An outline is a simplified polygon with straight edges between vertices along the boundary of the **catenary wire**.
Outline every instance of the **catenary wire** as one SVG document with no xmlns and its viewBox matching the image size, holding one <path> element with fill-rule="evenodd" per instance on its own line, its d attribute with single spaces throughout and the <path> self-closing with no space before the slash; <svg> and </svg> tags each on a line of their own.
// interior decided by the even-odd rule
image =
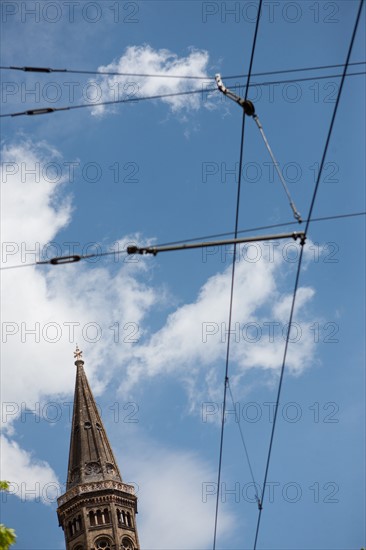
<svg viewBox="0 0 366 550">
<path fill-rule="evenodd" d="M 334 68 L 340 68 L 345 66 L 342 64 L 336 64 L 334 65 L 327 65 L 310 67 L 306 67 L 299 69 L 296 68 L 292 69 L 278 70 L 262 72 L 252 73 L 252 78 L 258 76 L 267 76 L 279 74 L 287 74 L 297 72 L 303 72 L 313 70 L 324 70 Z M 246 75 L 233 75 L 229 76 L 224 76 L 221 78 L 228 80 L 238 78 L 243 78 L 248 76 Z M 360 62 L 354 62 L 349 64 L 349 66 L 354 65 L 361 65 L 366 64 L 365 60 Z"/>
<path fill-rule="evenodd" d="M 229 231 L 231 232 L 226 232 L 207 235 L 191 238 L 162 243 L 155 246 L 166 246 L 184 243 L 217 238 L 222 237 L 233 235 L 235 231 Z M 290 225 L 294 225 L 298 226 L 298 221 L 289 221 L 280 223 L 238 230 L 237 235 L 250 232 L 284 227 Z M 366 216 L 366 211 L 353 213 L 319 217 L 311 220 L 312 222 L 323 221 L 327 221 L 345 218 L 361 216 Z M 307 222 L 307 219 L 302 221 Z"/>
<path fill-rule="evenodd" d="M 46 67 L 18 66 L 0 66 L 0 70 L 11 70 L 27 72 L 46 73 L 57 73 L 80 74 L 90 75 L 113 76 L 120 76 L 154 78 L 180 79 L 195 80 L 214 80 L 215 77 L 198 75 L 185 75 L 150 73 L 137 73 L 113 71 L 88 70 L 76 69 L 58 69 Z M 287 69 L 252 73 L 252 77 L 282 74 L 287 74 L 297 72 L 303 72 L 313 70 L 323 70 L 344 67 L 344 64 L 333 64 L 329 65 Z M 241 74 L 237 75 L 224 76 L 221 78 L 228 80 L 238 78 L 247 78 L 249 74 Z M 349 66 L 354 66 L 366 64 L 366 61 L 361 61 L 359 62 L 354 62 L 349 64 Z"/>
<path fill-rule="evenodd" d="M 155 246 L 159 247 L 182 244 L 185 243 L 230 236 L 234 234 L 234 230 L 229 232 L 225 232 L 178 240 L 161 243 Z M 237 234 L 239 235 L 245 233 L 284 227 L 291 225 L 295 225 L 298 226 L 298 222 L 290 221 L 286 222 L 238 230 Z M 366 216 L 366 211 L 359 212 L 326 216 L 311 219 L 312 223 L 324 221 L 328 221 L 362 216 Z M 85 255 L 80 255 L 80 260 L 91 258 L 96 258 L 105 256 L 127 254 L 127 250 L 123 250 L 119 251 L 111 251 Z M 20 264 L 12 266 L 4 266 L 0 267 L 0 270 L 8 270 L 26 267 L 45 265 L 55 265 L 48 261 L 36 261 L 38 262 Z M 61 259 L 63 257 L 57 257 L 52 259 L 55 260 Z M 304 222 L 308 222 L 305 218 Z"/>
<path fill-rule="evenodd" d="M 229 331 L 226 349 L 225 372 L 223 396 L 223 403 L 221 427 L 219 453 L 217 484 L 215 511 L 213 546 L 213 550 L 216 550 L 217 531 L 219 504 L 220 488 L 222 464 L 224 435 L 226 402 L 229 379 L 229 361 L 230 351 L 232 314 L 235 276 L 236 256 L 237 246 L 234 244 L 230 293 L 228 323 Z M 235 220 L 235 227 L 234 236 L 237 237 L 239 218 L 242 170 L 244 151 L 245 121 L 246 116 L 243 109 L 242 118 L 240 145 L 239 172 L 237 192 Z M 249 86 L 254 58 L 255 49 L 257 40 L 262 4 L 262 0 L 259 0 L 256 22 L 251 51 L 251 54 L 245 92 L 245 100 L 249 91 Z"/>
<path fill-rule="evenodd" d="M 186 96 L 213 92 L 217 92 L 217 87 L 213 88 L 209 88 L 162 94 L 151 96 L 146 96 L 123 99 L 118 99 L 95 103 L 86 103 L 61 107 L 46 107 L 26 110 L 24 111 L 0 114 L 0 118 L 49 114 L 55 112 L 68 111 L 85 108 L 94 108 L 100 106 L 106 106 L 129 103 L 137 103 L 140 101 L 155 100 L 182 96 Z M 334 78 L 341 78 L 343 74 L 330 75 L 318 76 L 284 80 L 270 81 L 249 84 L 248 87 L 255 87 L 294 83 L 299 82 L 310 81 Z M 350 73 L 345 77 L 365 75 L 366 71 L 358 71 L 360 72 Z M 231 87 L 231 89 L 240 89 L 242 85 L 238 84 Z"/>
<path fill-rule="evenodd" d="M 325 143 L 317 179 L 314 190 L 305 227 L 305 235 L 307 234 L 319 187 L 323 168 L 329 145 L 339 104 L 347 70 L 351 55 L 363 6 L 363 0 L 360 0 L 357 14 L 349 45 L 343 73 L 332 115 Z M 279 404 L 287 356 L 290 332 L 294 311 L 299 281 L 304 248 L 302 244 L 300 252 L 294 288 L 290 312 L 287 332 L 278 388 L 274 416 L 271 433 L 266 463 L 263 485 L 262 484 L 261 503 L 263 504 L 271 456 Z M 262 509 L 262 505 L 259 509 L 254 544 L 254 550 L 256 550 L 260 526 Z"/>
</svg>

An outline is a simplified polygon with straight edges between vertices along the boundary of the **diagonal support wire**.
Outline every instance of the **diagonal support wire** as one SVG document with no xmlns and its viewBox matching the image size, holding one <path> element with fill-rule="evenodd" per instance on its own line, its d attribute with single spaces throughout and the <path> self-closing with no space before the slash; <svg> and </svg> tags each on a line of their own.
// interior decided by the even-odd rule
<svg viewBox="0 0 366 550">
<path fill-rule="evenodd" d="M 262 136 L 263 140 L 270 155 L 278 175 L 287 196 L 289 201 L 289 203 L 294 215 L 294 217 L 299 223 L 303 223 L 302 222 L 301 216 L 296 207 L 292 199 L 287 186 L 280 169 L 277 161 L 270 146 L 265 134 L 261 123 L 257 115 L 258 114 L 253 114 L 253 118 L 256 123 L 259 130 Z"/>
<path fill-rule="evenodd" d="M 218 89 L 225 95 L 237 103 L 243 108 L 246 115 L 253 118 L 260 132 L 264 142 L 273 162 L 278 175 L 289 201 L 290 206 L 293 212 L 295 219 L 300 223 L 302 223 L 301 215 L 297 209 L 293 200 L 292 199 L 285 181 L 279 167 L 279 165 L 270 146 L 258 116 L 255 112 L 254 104 L 249 99 L 244 99 L 237 95 L 226 87 L 223 83 L 220 74 L 216 74 L 215 78 Z"/>
<path fill-rule="evenodd" d="M 229 379 L 227 379 L 227 385 L 233 406 L 235 416 L 235 420 L 238 426 L 239 431 L 249 469 L 255 492 L 255 498 L 257 502 L 259 511 L 262 507 L 261 500 L 258 494 L 256 481 L 255 480 L 254 475 L 247 448 L 245 441 L 243 432 L 240 421 L 240 417 L 238 415 L 236 410 L 235 403 L 233 395 L 231 388 Z"/>
</svg>

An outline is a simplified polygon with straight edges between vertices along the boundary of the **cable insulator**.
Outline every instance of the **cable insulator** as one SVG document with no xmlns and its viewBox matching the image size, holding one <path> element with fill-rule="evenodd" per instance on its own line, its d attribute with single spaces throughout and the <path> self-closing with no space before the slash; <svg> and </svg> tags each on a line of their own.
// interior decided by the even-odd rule
<svg viewBox="0 0 366 550">
<path fill-rule="evenodd" d="M 49 263 L 53 265 L 58 265 L 62 264 L 71 263 L 77 262 L 81 260 L 81 256 L 79 255 L 70 255 L 72 256 L 57 257 L 50 260 Z"/>
</svg>

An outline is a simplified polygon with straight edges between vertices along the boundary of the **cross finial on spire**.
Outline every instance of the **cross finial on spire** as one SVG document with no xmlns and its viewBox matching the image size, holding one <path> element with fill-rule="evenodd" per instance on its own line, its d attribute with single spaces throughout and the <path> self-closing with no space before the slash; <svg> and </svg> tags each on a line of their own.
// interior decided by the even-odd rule
<svg viewBox="0 0 366 550">
<path fill-rule="evenodd" d="M 77 343 L 76 345 L 76 349 L 74 353 L 74 357 L 77 361 L 82 360 L 82 354 L 83 352 L 79 350 L 78 345 Z"/>
</svg>

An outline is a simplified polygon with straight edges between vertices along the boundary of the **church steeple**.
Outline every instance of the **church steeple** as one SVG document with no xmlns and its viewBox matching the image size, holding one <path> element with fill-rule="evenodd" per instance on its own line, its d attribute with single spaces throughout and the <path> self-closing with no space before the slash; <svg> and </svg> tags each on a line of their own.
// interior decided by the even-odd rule
<svg viewBox="0 0 366 550">
<path fill-rule="evenodd" d="M 67 550 L 139 550 L 139 545 L 135 519 L 137 511 L 137 501 L 133 486 L 123 483 L 116 461 L 85 373 L 82 353 L 77 347 L 75 352 L 76 378 L 66 491 L 58 500 L 58 512 L 59 523 L 64 531 Z"/>
<path fill-rule="evenodd" d="M 67 489 L 81 483 L 111 479 L 122 482 L 121 476 L 92 393 L 84 369 L 84 362 L 81 358 L 82 353 L 77 347 L 74 355 L 76 359 L 75 364 L 77 369 L 71 434 L 67 483 Z"/>
</svg>

